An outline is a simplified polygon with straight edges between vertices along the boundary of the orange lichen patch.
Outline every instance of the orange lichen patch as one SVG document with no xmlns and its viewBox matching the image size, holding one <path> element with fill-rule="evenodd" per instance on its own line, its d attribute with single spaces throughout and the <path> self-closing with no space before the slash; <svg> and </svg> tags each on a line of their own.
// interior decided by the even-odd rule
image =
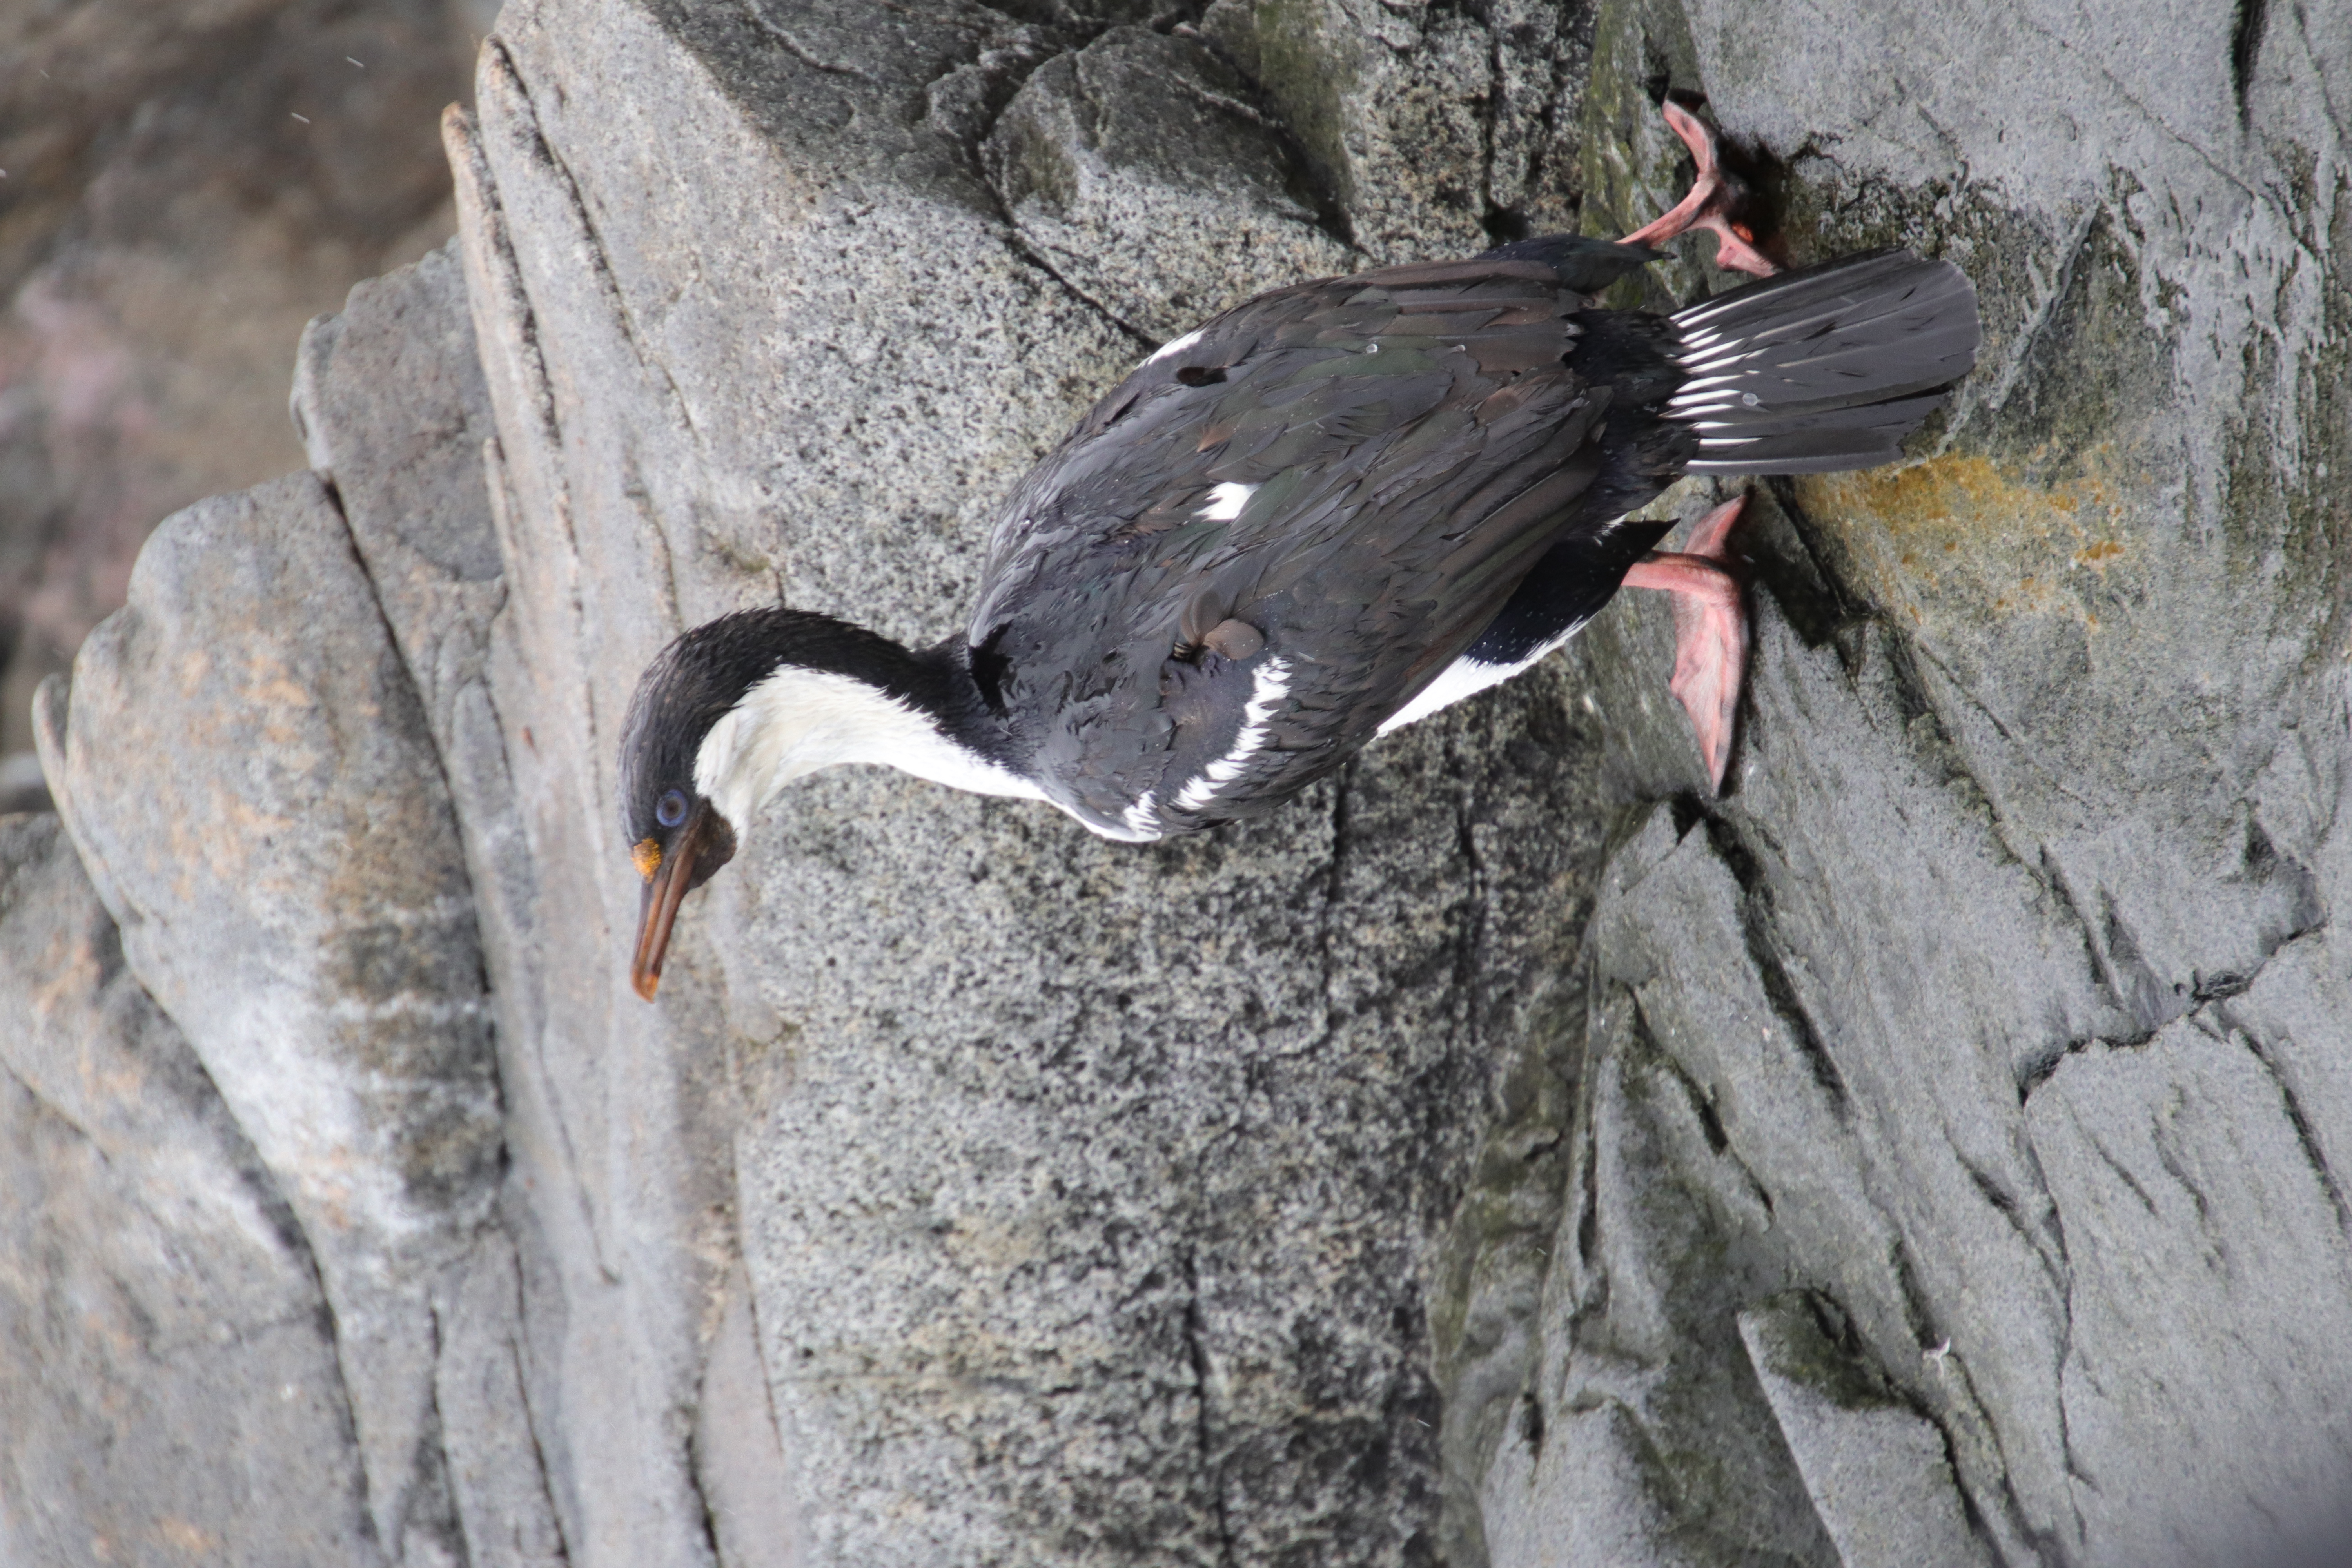
<svg viewBox="0 0 2352 1568">
<path fill-rule="evenodd" d="M 191 1557 L 209 1556 L 218 1552 L 222 1543 L 218 1539 L 195 1525 L 174 1517 L 166 1516 L 157 1526 L 158 1533 L 179 1553 Z"/>
<path fill-rule="evenodd" d="M 1891 532 L 1916 545 L 1955 546 L 1968 540 L 2011 538 L 2060 531 L 2073 524 L 2088 499 L 2071 492 L 2072 487 L 2052 488 L 2032 482 L 1979 455 L 1949 455 L 1904 468 L 1810 477 L 1797 481 L 1808 507 L 1820 510 L 1868 513 L 1884 521 Z"/>
<path fill-rule="evenodd" d="M 656 873 L 662 859 L 662 847 L 655 838 L 647 837 L 635 844 L 631 850 L 631 858 L 643 879 L 649 883 Z"/>
<path fill-rule="evenodd" d="M 2098 470 L 2113 454 L 2095 452 L 2091 471 L 2050 483 L 1978 454 L 1949 454 L 1904 468 L 1801 478 L 1796 481 L 1801 505 L 1843 543 L 1865 591 L 1890 608 L 1904 608 L 1918 619 L 1940 611 L 2053 612 L 2082 616 L 2080 567 L 2104 571 L 2126 551 L 2126 508 Z"/>
</svg>

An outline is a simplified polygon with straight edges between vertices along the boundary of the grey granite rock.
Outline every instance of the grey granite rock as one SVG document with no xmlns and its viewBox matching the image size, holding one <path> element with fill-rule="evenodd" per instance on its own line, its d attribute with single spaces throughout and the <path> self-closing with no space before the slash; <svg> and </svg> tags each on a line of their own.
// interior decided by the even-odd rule
<svg viewBox="0 0 2352 1568">
<path fill-rule="evenodd" d="M 284 1199 L 184 1037 L 125 968 L 118 934 L 54 816 L 0 817 L 0 1552 L 24 1568 L 91 1563 L 364 1564 L 379 1560 L 330 1317 L 312 1258 Z"/>
<path fill-rule="evenodd" d="M 953 630 L 994 498 L 1145 343 L 1029 256 L 964 132 L 934 106 L 1037 43 L 954 6 L 856 30 L 813 6 L 671 28 L 622 7 L 509 10 L 478 85 L 479 127 L 456 126 L 468 280 L 497 421 L 509 593 L 493 687 L 539 875 L 540 950 L 574 966 L 506 1059 L 531 1062 L 572 1167 L 589 1229 L 550 1264 L 573 1322 L 610 1307 L 640 1335 L 632 1394 L 585 1353 L 564 1357 L 544 1407 L 593 1406 L 602 1445 L 557 1437 L 573 1551 L 679 1551 L 663 1487 L 624 1437 L 709 1384 L 700 1335 L 735 1335 L 706 1246 L 741 1249 L 800 1547 L 811 1562 L 1426 1561 L 1450 1531 L 1425 1325 L 1448 1216 L 1490 1123 L 1538 1099 L 1574 982 L 1558 978 L 1600 827 L 1574 805 L 1591 748 L 1548 684 L 1388 752 L 1279 824 L 1235 839 L 1134 855 L 1034 813 L 871 775 L 824 780 L 782 806 L 688 924 L 662 1005 L 641 1008 L 614 966 L 638 900 L 606 810 L 611 729 L 642 661 L 676 626 L 776 591 L 926 640 Z M 1146 195 L 1241 145 L 1235 219 L 1259 222 L 1281 143 L 1271 126 L 1217 106 L 1164 118 L 1150 159 L 1116 138 L 1088 150 Z M 1167 68 L 1231 84 L 1194 43 L 1113 32 L 1009 96 L 996 149 L 1066 110 L 1091 74 Z M 608 105 L 562 85 L 623 78 L 664 137 L 613 136 Z M 1500 1162 L 1543 1163 L 1556 1142 L 1514 1121 Z M 1253 254 L 1229 289 L 1286 281 L 1285 257 Z"/>
<path fill-rule="evenodd" d="M 142 554 L 127 605 L 95 632 L 78 658 L 69 706 L 49 687 L 40 718 L 44 761 L 83 859 L 119 924 L 131 965 L 182 1029 L 285 1194 L 319 1261 L 367 1472 L 376 1532 L 397 1552 L 408 1531 L 438 1531 L 439 1452 L 433 1444 L 434 1287 L 463 1254 L 497 1194 L 502 1124 L 470 889 L 424 715 L 339 513 L 318 478 L 305 474 L 184 510 L 161 526 Z"/>
<path fill-rule="evenodd" d="M 1560 1262 L 1533 1318 L 1546 1357 L 1524 1434 L 1628 1411 L 1622 1453 L 1651 1458 L 1640 1491 L 1546 1469 L 1540 1444 L 1506 1441 L 1490 1477 L 1488 1528 L 1593 1509 L 1724 1562 L 1766 1539 L 1721 1484 L 1727 1469 L 1775 1489 L 1758 1444 L 1784 1441 L 1823 1527 L 1856 1560 L 1843 1448 L 1766 1375 L 1769 1422 L 1731 1360 L 1759 1302 L 1797 1279 L 1843 1309 L 1858 1373 L 1939 1433 L 1978 1554 L 2010 1563 L 2239 1562 L 2332 1538 L 2351 1466 L 2341 1415 L 2352 1381 L 2305 1335 L 2337 1332 L 2347 1240 L 2330 1152 L 2344 1138 L 2333 1080 L 2347 1029 L 2319 998 L 2343 983 L 2328 920 L 2343 883 L 2346 722 L 2339 554 L 2323 542 L 2347 434 L 2336 401 L 2347 292 L 2342 272 L 2313 262 L 2344 206 L 2286 171 L 2336 165 L 2343 128 L 2326 119 L 2342 44 L 2295 16 L 2207 18 L 2156 53 L 2134 23 L 2022 5 L 1823 16 L 1737 5 L 1604 7 L 1587 112 L 1594 142 L 1642 75 L 1703 89 L 1779 205 L 1794 260 L 1897 238 L 1959 258 L 1987 303 L 1987 358 L 1918 464 L 1892 473 L 1775 485 L 1749 531 L 1763 612 L 1737 784 L 1725 801 L 1658 806 L 1614 859 L 1591 941 L 1602 976 Z M 1593 216 L 1625 223 L 1666 179 L 1634 135 L 1616 140 Z M 1613 640 L 1655 618 L 1640 604 L 1579 650 L 1607 671 Z M 1659 1206 L 1658 1187 L 1689 1193 L 1706 1217 Z M 1617 770 L 1642 795 L 1662 781 L 1638 760 Z M 1649 1150 L 1629 1184 L 1622 1150 Z"/>
<path fill-rule="evenodd" d="M 319 476 L 330 485 L 401 659 L 415 686 L 464 846 L 500 1046 L 532 1037 L 530 1017 L 516 1007 L 539 963 L 530 922 L 532 862 L 516 819 L 505 752 L 490 695 L 491 626 L 506 597 L 484 451 L 496 445 L 457 258 L 446 249 L 353 290 L 341 313 L 311 322 L 298 357 L 292 411 Z M 565 1550 L 539 1436 L 530 1422 L 527 1371 L 535 1354 L 525 1316 L 520 1258 L 547 1246 L 533 1206 L 513 1199 L 540 1184 L 532 1104 L 505 1093 L 509 1199 L 495 1229 L 485 1226 L 432 1293 L 438 1356 L 432 1371 L 440 1448 L 452 1509 L 470 1563 L 526 1565 L 564 1561 Z M 501 1054 L 499 1082 L 528 1095 L 544 1078 Z"/>
<path fill-rule="evenodd" d="M 1848 1354 L 1848 1326 L 1833 1303 L 1801 1290 L 1769 1298 L 1738 1315 L 1740 1335 L 1811 1499 L 1845 1568 L 1895 1568 L 1920 1563 L 1964 1565 L 1993 1561 L 1969 1524 L 1941 1429 L 1898 1397 Z M 1939 1362 L 1948 1348 L 1927 1352 Z"/>
<path fill-rule="evenodd" d="M 2161 50 L 2127 16 L 1987 0 L 1932 11 L 1613 0 L 1596 8 L 1222 0 L 1206 6 L 515 0 L 483 54 L 475 115 L 448 118 L 463 272 L 446 256 L 363 288 L 305 339 L 294 406 L 318 479 L 216 503 L 159 534 L 131 611 L 44 709 L 52 780 L 141 978 L 190 1039 L 320 1267 L 382 1554 L 517 1563 L 2149 1564 L 2328 1546 L 2352 1461 L 2347 966 L 2330 922 L 2351 871 L 2338 486 L 2345 467 L 2342 42 L 2292 7 L 2185 17 Z M 1986 302 L 1985 369 L 1899 471 L 1761 487 L 1739 537 L 1756 573 L 1757 648 L 1731 786 L 1711 800 L 1673 702 L 1665 608 L 1631 595 L 1544 670 L 1370 752 L 1286 814 L 1188 845 L 1114 847 L 1036 808 L 862 773 L 811 780 L 748 831 L 740 858 L 686 914 L 660 1005 L 639 1005 L 623 975 L 639 893 L 611 819 L 614 729 L 643 660 L 680 626 L 779 594 L 923 641 L 956 632 L 996 500 L 1099 388 L 1190 312 L 1311 269 L 1468 249 L 1526 226 L 1622 231 L 1679 193 L 1655 92 L 1706 91 L 1798 260 L 1897 238 L 1961 260 Z M 366 885 L 416 910 L 459 903 L 416 984 L 476 1032 L 402 1037 L 419 1078 L 470 1087 L 464 1148 L 499 1153 L 427 1203 L 402 1174 L 424 1123 L 343 1074 L 351 1037 L 307 969 L 221 985 L 279 921 L 331 942 L 356 903 L 176 874 L 194 850 L 262 865 L 213 780 L 272 807 L 273 858 L 346 853 L 290 805 L 365 799 L 409 877 Z M 331 761 L 294 780 L 231 723 L 182 724 L 163 759 L 129 744 L 171 714 L 263 711 Z M 322 1202 L 315 1125 L 289 1126 L 292 1090 L 343 1105 L 356 1211 Z M 1694 247 L 1626 294 L 1661 303 L 1724 284 Z M 274 1008 L 289 1069 L 265 1079 L 228 1001 Z M 344 607 L 288 629 L 267 614 L 293 578 Z M 293 678 L 220 704 L 256 645 Z M 1686 485 L 1659 512 L 1692 516 L 1721 489 Z"/>
<path fill-rule="evenodd" d="M 1588 7 L 1512 0 L 1480 7 L 1374 0 L 1215 0 L 1199 28 L 1240 68 L 1287 125 L 1342 227 L 1375 265 L 1472 251 L 1501 239 L 1573 227 L 1579 202 L 1577 100 L 1590 65 Z"/>
<path fill-rule="evenodd" d="M 1280 279 L 1328 276 L 1354 270 L 1362 258 L 1318 223 L 1310 175 L 1249 82 L 1197 38 L 1123 26 L 1108 32 L 1079 51 L 1057 55 L 1029 74 L 982 145 L 983 164 L 1020 237 L 1055 274 L 1145 338 L 1165 342 Z"/>
</svg>

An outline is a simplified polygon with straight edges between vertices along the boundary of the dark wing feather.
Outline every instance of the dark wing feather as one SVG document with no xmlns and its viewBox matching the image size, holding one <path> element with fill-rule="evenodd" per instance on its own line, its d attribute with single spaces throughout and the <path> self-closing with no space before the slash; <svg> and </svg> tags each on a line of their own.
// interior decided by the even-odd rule
<svg viewBox="0 0 2352 1568">
<path fill-rule="evenodd" d="M 1280 799 L 1343 759 L 1470 645 L 1571 520 L 1599 463 L 1594 433 L 1610 400 L 1569 364 L 1587 300 L 1544 260 L 1502 255 L 1306 284 L 1252 300 L 1140 366 L 1109 394 L 1013 495 L 998 529 L 969 637 L 1003 658 L 1003 705 L 1017 744 L 1045 787 L 1092 819 L 1114 826 L 1145 792 L 1155 794 L 1156 827 L 1193 826 Z M 1251 712 L 1262 722 L 1262 742 L 1216 799 L 1179 807 L 1177 786 L 1233 749 Z M 1238 619 L 1264 635 L 1265 647 L 1236 662 L 1186 645 L 1210 617 Z M 1278 703 L 1265 699 L 1269 668 L 1283 678 Z"/>
<path fill-rule="evenodd" d="M 1543 261 L 1556 268 L 1563 285 L 1593 295 L 1645 264 L 1664 258 L 1666 253 L 1648 247 L 1580 236 L 1542 236 L 1508 243 L 1486 252 L 1480 259 L 1521 258 Z"/>
</svg>

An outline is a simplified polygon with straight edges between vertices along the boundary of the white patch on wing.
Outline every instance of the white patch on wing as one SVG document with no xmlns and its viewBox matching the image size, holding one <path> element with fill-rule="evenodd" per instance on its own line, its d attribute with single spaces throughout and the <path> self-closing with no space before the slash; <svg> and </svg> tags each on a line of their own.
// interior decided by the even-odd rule
<svg viewBox="0 0 2352 1568">
<path fill-rule="evenodd" d="M 1036 785 L 987 760 L 940 731 L 929 716 L 870 685 L 848 676 L 786 665 L 755 685 L 707 732 L 696 757 L 695 785 L 740 833 L 766 801 L 793 781 L 825 767 L 852 763 L 887 764 L 942 784 L 981 794 L 1035 799 L 1047 798 Z"/>
<path fill-rule="evenodd" d="M 1466 655 L 1460 657 L 1404 707 L 1383 721 L 1375 734 L 1382 737 L 1465 699 L 1519 672 L 1525 666 L 1489 665 L 1473 659 Z"/>
<path fill-rule="evenodd" d="M 1409 703 L 1381 723 L 1375 736 L 1384 736 L 1520 674 L 1566 644 L 1586 623 L 1580 621 L 1554 638 L 1531 651 L 1525 658 L 1515 663 L 1487 664 L 1464 654 Z"/>
<path fill-rule="evenodd" d="M 1181 810 L 1196 811 L 1206 805 L 1226 785 L 1240 776 L 1251 757 L 1264 748 L 1269 736 L 1267 722 L 1290 688 L 1289 664 L 1286 659 L 1276 656 L 1254 671 L 1252 695 L 1244 708 L 1242 725 L 1232 749 L 1188 784 L 1174 802 Z"/>
<path fill-rule="evenodd" d="M 1147 790 L 1123 815 L 1122 825 L 1132 837 L 1126 841 L 1142 841 L 1156 838 L 1160 836 L 1160 826 L 1158 818 L 1155 791 Z"/>
<path fill-rule="evenodd" d="M 1227 521 L 1236 519 L 1258 486 L 1228 480 L 1211 489 L 1209 503 L 1194 513 L 1195 519 Z"/>
<path fill-rule="evenodd" d="M 1167 342 L 1141 362 L 1139 366 L 1151 364 L 1170 356 L 1182 353 L 1200 341 L 1206 328 L 1197 328 Z"/>
</svg>

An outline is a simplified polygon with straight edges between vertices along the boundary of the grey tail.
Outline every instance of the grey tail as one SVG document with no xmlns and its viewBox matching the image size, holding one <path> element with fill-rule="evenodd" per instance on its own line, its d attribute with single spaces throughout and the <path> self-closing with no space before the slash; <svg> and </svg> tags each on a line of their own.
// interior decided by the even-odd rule
<svg viewBox="0 0 2352 1568">
<path fill-rule="evenodd" d="M 1958 268 L 1946 260 L 1923 260 L 1909 250 L 1881 250 L 1766 279 L 1688 308 L 1670 318 L 1680 342 L 1675 356 L 1688 377 L 1662 411 L 1664 418 L 1690 425 L 1699 435 L 1699 454 L 1686 470 L 1698 473 L 1786 474 L 1840 471 L 1877 466 L 1900 457 L 1900 445 L 1972 367 L 1981 336 L 1975 290 Z"/>
</svg>

